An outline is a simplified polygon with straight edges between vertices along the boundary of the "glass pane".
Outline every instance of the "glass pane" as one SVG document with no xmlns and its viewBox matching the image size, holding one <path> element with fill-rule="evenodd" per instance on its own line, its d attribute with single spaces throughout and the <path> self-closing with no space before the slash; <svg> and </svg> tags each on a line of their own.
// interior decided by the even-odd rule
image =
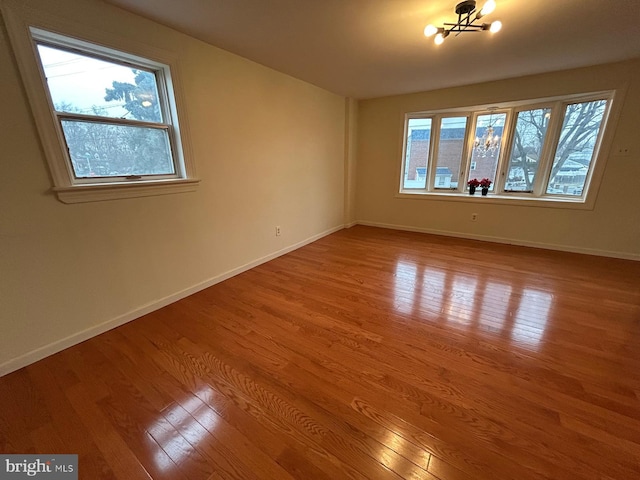
<svg viewBox="0 0 640 480">
<path fill-rule="evenodd" d="M 582 195 L 586 179 L 592 161 L 596 143 L 607 103 L 605 99 L 590 102 L 571 104 L 566 107 L 563 124 L 546 193 L 578 196 Z"/>
<path fill-rule="evenodd" d="M 155 75 L 148 71 L 131 68 L 118 64 L 43 45 L 38 45 L 38 50 L 54 107 L 58 112 L 77 113 L 116 118 L 122 118 L 161 123 L 162 117 L 158 101 L 158 93 Z"/>
<path fill-rule="evenodd" d="M 431 119 L 409 119 L 408 124 L 406 144 L 405 173 L 404 171 L 403 189 L 424 189 L 426 185 L 427 171 L 427 167 L 429 155 L 431 126 Z"/>
<path fill-rule="evenodd" d="M 474 145 L 472 150 L 471 163 L 475 163 L 475 169 L 470 171 L 468 180 L 474 179 L 481 180 L 487 178 L 492 182 L 490 190 L 494 189 L 496 171 L 503 138 L 503 132 L 506 119 L 506 113 L 500 113 L 498 114 L 484 114 L 477 117 Z"/>
<path fill-rule="evenodd" d="M 441 119 L 435 181 L 435 188 L 454 189 L 458 187 L 462 156 L 466 134 L 467 117 L 451 117 Z"/>
<path fill-rule="evenodd" d="M 513 191 L 532 192 L 534 183 L 538 168 L 542 149 L 545 139 L 551 112 L 550 108 L 537 109 L 518 112 L 513 143 L 505 186 L 505 191 Z"/>
<path fill-rule="evenodd" d="M 116 125 L 70 120 L 61 121 L 76 178 L 106 177 L 136 175 L 162 175 L 175 173 L 168 138 L 168 132 L 164 129 L 124 125 Z"/>
</svg>

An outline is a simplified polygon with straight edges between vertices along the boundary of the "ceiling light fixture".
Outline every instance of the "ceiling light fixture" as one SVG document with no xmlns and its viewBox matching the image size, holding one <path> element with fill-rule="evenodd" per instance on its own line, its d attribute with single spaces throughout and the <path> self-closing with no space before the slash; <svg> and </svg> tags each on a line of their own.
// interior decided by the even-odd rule
<svg viewBox="0 0 640 480">
<path fill-rule="evenodd" d="M 496 4 L 495 0 L 488 0 L 480 10 L 476 11 L 476 0 L 466 0 L 456 5 L 455 12 L 458 16 L 458 22 L 454 24 L 445 22 L 443 27 L 437 27 L 431 24 L 424 28 L 424 35 L 428 37 L 435 35 L 434 42 L 438 45 L 442 44 L 444 40 L 450 33 L 455 32 L 456 36 L 464 32 L 490 31 L 492 33 L 498 32 L 502 27 L 501 21 L 495 21 L 491 23 L 479 23 L 478 21 L 495 10 Z"/>
</svg>

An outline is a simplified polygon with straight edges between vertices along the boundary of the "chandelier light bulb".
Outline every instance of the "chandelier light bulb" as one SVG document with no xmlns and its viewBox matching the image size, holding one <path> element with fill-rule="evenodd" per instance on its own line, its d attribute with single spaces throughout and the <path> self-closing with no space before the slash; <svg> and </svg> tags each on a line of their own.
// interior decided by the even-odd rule
<svg viewBox="0 0 640 480">
<path fill-rule="evenodd" d="M 484 16 L 489 14 L 493 12 L 495 10 L 496 6 L 495 0 L 488 0 L 484 5 L 481 10 L 480 12 L 480 16 Z"/>
<path fill-rule="evenodd" d="M 441 33 L 438 33 L 435 37 L 434 39 L 434 43 L 437 45 L 441 45 L 444 41 L 445 36 Z"/>
<path fill-rule="evenodd" d="M 426 26 L 424 30 L 424 35 L 427 37 L 429 37 L 437 33 L 438 29 L 434 25 L 430 24 Z"/>
<path fill-rule="evenodd" d="M 491 24 L 490 29 L 489 29 L 491 33 L 496 33 L 500 31 L 502 27 L 502 22 L 500 21 L 496 21 L 492 23 Z"/>
</svg>

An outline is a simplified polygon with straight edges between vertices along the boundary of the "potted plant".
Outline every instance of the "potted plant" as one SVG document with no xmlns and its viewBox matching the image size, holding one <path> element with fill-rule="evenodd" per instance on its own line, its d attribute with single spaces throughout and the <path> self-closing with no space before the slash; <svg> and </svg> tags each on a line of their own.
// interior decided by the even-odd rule
<svg viewBox="0 0 640 480">
<path fill-rule="evenodd" d="M 482 195 L 485 196 L 488 194 L 489 187 L 491 186 L 492 182 L 491 180 L 487 178 L 483 178 L 479 183 L 480 188 L 481 186 L 482 191 Z"/>
<path fill-rule="evenodd" d="M 469 188 L 469 193 L 470 195 L 474 195 L 477 187 L 480 185 L 480 181 L 479 181 L 475 178 L 468 181 L 467 184 Z"/>
</svg>

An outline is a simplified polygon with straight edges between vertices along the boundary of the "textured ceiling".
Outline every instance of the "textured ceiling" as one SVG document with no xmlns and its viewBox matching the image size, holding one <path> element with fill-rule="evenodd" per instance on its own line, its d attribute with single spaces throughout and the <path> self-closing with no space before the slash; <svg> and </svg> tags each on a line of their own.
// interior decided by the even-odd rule
<svg viewBox="0 0 640 480">
<path fill-rule="evenodd" d="M 211 44 L 344 96 L 368 98 L 435 89 L 640 57 L 640 0 L 496 0 L 498 8 L 486 20 L 501 20 L 504 28 L 498 33 L 466 33 L 457 37 L 450 36 L 440 47 L 422 35 L 427 23 L 455 22 L 455 0 L 114 0 L 105 1 L 169 26 Z"/>
</svg>

